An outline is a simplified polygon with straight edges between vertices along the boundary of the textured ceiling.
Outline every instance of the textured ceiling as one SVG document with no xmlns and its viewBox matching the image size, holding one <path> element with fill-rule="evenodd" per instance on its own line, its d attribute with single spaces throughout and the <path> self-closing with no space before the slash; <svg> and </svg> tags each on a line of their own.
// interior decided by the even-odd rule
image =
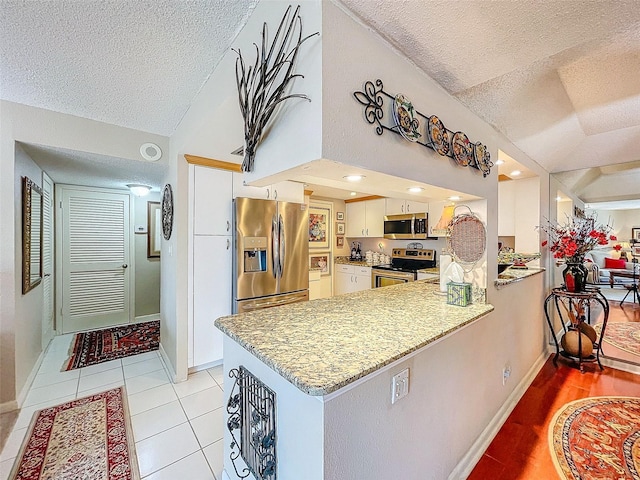
<svg viewBox="0 0 640 480">
<path fill-rule="evenodd" d="M 348 10 L 386 39 L 414 63 L 546 169 L 557 172 L 640 160 L 640 11 L 638 0 L 339 0 Z M 258 0 L 136 0 L 32 1 L 0 0 L 0 94 L 3 99 L 164 135 L 171 135 L 195 96 L 246 21 Z M 597 182 L 601 172 L 592 173 L 587 178 Z"/>
<path fill-rule="evenodd" d="M 341 0 L 347 7 L 459 100 L 509 138 L 517 146 L 548 171 L 557 172 L 640 160 L 640 8 L 637 0 L 572 0 L 500 1 L 470 0 L 393 1 Z M 640 198 L 640 186 L 629 185 L 629 194 Z"/>
<path fill-rule="evenodd" d="M 156 162 L 126 160 L 120 158 L 45 146 L 21 143 L 21 147 L 42 169 L 46 171 L 55 183 L 118 189 L 127 189 L 126 184 L 143 184 L 152 187 L 152 191 L 160 192 L 163 186 L 163 178 L 168 167 L 166 156 Z"/>
<path fill-rule="evenodd" d="M 166 136 L 172 134 L 194 98 L 253 10 L 257 0 L 188 1 L 180 0 L 133 0 L 29 1 L 1 0 L 0 5 L 0 62 L 1 95 L 3 99 Z"/>
</svg>

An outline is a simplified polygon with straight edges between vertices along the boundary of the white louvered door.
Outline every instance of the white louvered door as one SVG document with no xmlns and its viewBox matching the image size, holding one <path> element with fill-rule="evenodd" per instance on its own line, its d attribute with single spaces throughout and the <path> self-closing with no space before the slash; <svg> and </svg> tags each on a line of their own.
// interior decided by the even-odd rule
<svg viewBox="0 0 640 480">
<path fill-rule="evenodd" d="M 130 279 L 131 275 L 130 256 L 130 196 L 125 194 L 67 188 L 61 188 L 62 216 L 63 220 L 61 246 L 63 276 L 62 287 L 62 333 L 113 326 L 130 322 Z"/>
<path fill-rule="evenodd" d="M 54 231 L 53 224 L 53 183 L 51 179 L 44 171 L 42 176 L 43 196 L 43 222 L 42 241 L 43 297 L 42 345 L 45 348 L 54 335 L 54 315 L 53 260 Z"/>
</svg>

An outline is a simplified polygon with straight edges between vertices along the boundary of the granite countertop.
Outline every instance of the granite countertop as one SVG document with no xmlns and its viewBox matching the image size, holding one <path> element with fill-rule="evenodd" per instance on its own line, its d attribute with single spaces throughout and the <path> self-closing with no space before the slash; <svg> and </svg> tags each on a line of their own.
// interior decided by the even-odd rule
<svg viewBox="0 0 640 480">
<path fill-rule="evenodd" d="M 370 263 L 364 260 L 356 261 L 357 260 L 352 260 L 347 256 L 336 256 L 334 263 L 337 264 L 342 264 L 358 266 L 373 266 L 385 264 L 384 262 Z"/>
<path fill-rule="evenodd" d="M 512 283 L 520 281 L 525 278 L 544 272 L 546 268 L 530 267 L 526 269 L 512 268 L 508 268 L 497 277 L 499 278 L 495 280 L 494 285 L 498 287 L 504 286 Z"/>
<path fill-rule="evenodd" d="M 474 304 L 464 307 L 448 305 L 445 297 L 434 293 L 439 290 L 437 285 L 428 281 L 417 281 L 404 284 L 385 287 L 219 318 L 214 322 L 218 328 L 302 391 L 310 395 L 319 396 L 331 393 L 379 369 L 491 312 L 495 308 L 488 304 Z"/>
</svg>

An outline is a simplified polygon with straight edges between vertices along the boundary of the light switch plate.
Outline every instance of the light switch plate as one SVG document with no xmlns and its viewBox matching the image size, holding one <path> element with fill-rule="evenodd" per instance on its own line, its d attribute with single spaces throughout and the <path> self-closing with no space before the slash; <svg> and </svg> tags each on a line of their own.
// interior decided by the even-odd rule
<svg viewBox="0 0 640 480">
<path fill-rule="evenodd" d="M 408 368 L 393 376 L 392 381 L 392 404 L 404 397 L 409 393 L 409 370 Z"/>
</svg>

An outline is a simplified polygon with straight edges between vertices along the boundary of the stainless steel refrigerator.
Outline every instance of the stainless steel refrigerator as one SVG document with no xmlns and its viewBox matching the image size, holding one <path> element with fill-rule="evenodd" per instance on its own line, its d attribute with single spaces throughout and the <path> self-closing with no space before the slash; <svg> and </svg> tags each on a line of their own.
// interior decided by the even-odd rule
<svg viewBox="0 0 640 480">
<path fill-rule="evenodd" d="M 235 252 L 233 267 L 234 282 L 233 295 L 233 312 L 238 313 L 308 300 L 308 260 L 308 210 L 305 204 L 245 198 L 236 198 L 234 202 Z"/>
</svg>

